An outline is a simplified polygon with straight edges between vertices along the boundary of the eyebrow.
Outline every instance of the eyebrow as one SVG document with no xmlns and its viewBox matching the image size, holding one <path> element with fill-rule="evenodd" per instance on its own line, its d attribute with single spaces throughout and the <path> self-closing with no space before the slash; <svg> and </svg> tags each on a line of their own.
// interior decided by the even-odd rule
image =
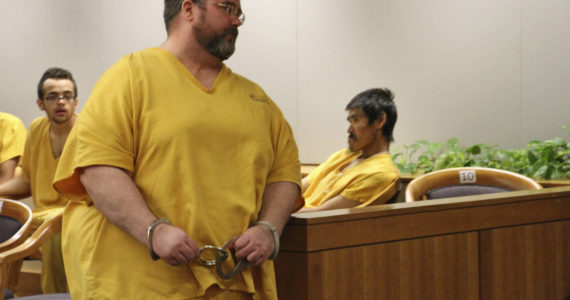
<svg viewBox="0 0 570 300">
<path fill-rule="evenodd" d="M 68 93 L 72 93 L 74 92 L 70 90 L 66 90 L 62 92 L 63 94 Z M 59 94 L 59 93 L 55 91 L 51 91 L 51 92 L 46 93 L 48 94 Z"/>
<path fill-rule="evenodd" d="M 223 1 L 225 2 L 218 2 L 225 5 L 231 6 L 235 8 L 237 8 L 237 5 L 234 3 L 227 1 Z"/>
<path fill-rule="evenodd" d="M 234 3 L 229 1 L 224 1 L 226 2 L 219 2 L 222 3 L 226 5 L 231 6 L 235 9 L 237 9 L 237 4 Z M 241 7 L 238 11 L 242 13 L 243 13 L 241 9 Z"/>
<path fill-rule="evenodd" d="M 65 91 L 61 93 L 62 94 L 55 92 L 47 92 L 49 93 L 45 94 L 45 97 L 56 96 L 63 96 L 67 97 L 68 96 L 75 97 L 74 93 L 71 91 Z"/>
</svg>

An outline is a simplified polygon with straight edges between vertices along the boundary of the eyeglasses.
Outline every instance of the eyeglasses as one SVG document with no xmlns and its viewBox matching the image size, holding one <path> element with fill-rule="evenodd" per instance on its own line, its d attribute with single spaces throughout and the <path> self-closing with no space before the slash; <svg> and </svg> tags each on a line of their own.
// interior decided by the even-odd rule
<svg viewBox="0 0 570 300">
<path fill-rule="evenodd" d="M 55 94 L 48 94 L 45 98 L 44 100 L 48 102 L 53 104 L 59 102 L 62 98 L 65 102 L 69 103 L 75 99 L 75 96 L 71 93 L 65 93 L 62 95 L 57 94 L 53 93 Z"/>
<path fill-rule="evenodd" d="M 215 5 L 225 10 L 227 16 L 230 17 L 235 17 L 243 24 L 245 21 L 245 15 L 242 11 L 237 9 L 237 7 L 234 3 L 228 2 L 222 2 L 214 3 L 206 1 L 205 1 L 201 3 L 206 3 L 210 4 Z M 192 1 L 195 2 L 201 2 L 199 1 Z"/>
<path fill-rule="evenodd" d="M 226 3 L 214 3 L 219 7 L 225 9 L 227 17 L 234 16 L 242 23 L 246 22 L 245 21 L 245 14 L 240 10 L 238 10 L 236 5 L 232 3 Z"/>
</svg>

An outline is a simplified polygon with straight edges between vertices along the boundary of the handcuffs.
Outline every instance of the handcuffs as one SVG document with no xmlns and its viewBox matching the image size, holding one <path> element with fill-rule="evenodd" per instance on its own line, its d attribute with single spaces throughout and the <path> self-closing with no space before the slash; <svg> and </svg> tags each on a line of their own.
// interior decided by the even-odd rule
<svg viewBox="0 0 570 300">
<path fill-rule="evenodd" d="M 244 258 L 237 260 L 235 256 L 235 252 L 234 248 L 228 248 L 238 237 L 232 237 L 220 247 L 209 245 L 205 245 L 199 249 L 199 257 L 198 264 L 209 267 L 216 266 L 216 270 L 220 278 L 227 280 L 232 278 L 238 273 L 246 269 L 250 266 L 250 263 Z M 161 223 L 171 224 L 168 219 L 157 219 L 148 226 L 147 233 L 147 244 L 151 258 L 154 260 L 160 259 L 152 249 L 152 239 L 154 228 Z M 261 225 L 270 230 L 274 238 L 274 248 L 273 252 L 269 258 L 271 261 L 276 259 L 279 249 L 279 235 L 277 229 L 270 223 L 263 221 L 258 221 L 253 225 Z M 224 272 L 222 265 L 228 259 L 231 254 L 234 264 L 234 268 L 228 273 Z M 202 254 L 211 251 L 216 251 L 216 259 L 203 259 Z"/>
<path fill-rule="evenodd" d="M 236 236 L 225 242 L 223 246 L 219 247 L 208 245 L 203 246 L 199 251 L 199 264 L 209 267 L 214 265 L 218 274 L 221 278 L 227 280 L 231 278 L 243 270 L 247 269 L 250 264 L 245 258 L 239 259 L 236 264 L 235 250 L 233 248 L 229 249 L 229 253 L 226 249 L 238 238 Z M 225 273 L 222 267 L 222 265 L 228 258 L 231 255 L 235 265 L 233 269 L 229 273 Z M 203 258 L 201 254 L 210 250 L 214 250 L 218 252 L 215 259 L 208 260 Z"/>
</svg>

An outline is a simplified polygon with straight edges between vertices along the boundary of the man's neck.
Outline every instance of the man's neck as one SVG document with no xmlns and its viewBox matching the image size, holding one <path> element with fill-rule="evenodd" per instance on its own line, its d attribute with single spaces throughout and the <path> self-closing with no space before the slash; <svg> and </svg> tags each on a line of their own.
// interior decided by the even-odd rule
<svg viewBox="0 0 570 300">
<path fill-rule="evenodd" d="M 359 158 L 364 159 L 368 158 L 374 155 L 382 153 L 389 153 L 389 143 L 382 138 L 382 140 L 377 143 L 366 149 L 363 149 L 363 153 L 361 154 Z"/>
<path fill-rule="evenodd" d="M 184 39 L 174 36 L 170 36 L 166 42 L 159 47 L 166 50 L 175 56 L 190 72 L 190 73 L 208 89 L 212 87 L 214 81 L 222 67 L 223 63 L 217 58 L 213 56 L 195 42 L 183 42 Z"/>
<path fill-rule="evenodd" d="M 63 123 L 58 123 L 50 120 L 50 133 L 56 136 L 67 136 L 71 130 L 76 120 L 76 115 L 73 115 L 67 122 Z"/>
<path fill-rule="evenodd" d="M 53 121 L 50 121 L 50 125 L 49 134 L 52 154 L 55 159 L 59 158 L 63 150 L 64 145 L 71 130 L 76 120 L 76 115 L 73 115 L 67 122 L 63 123 L 57 123 Z"/>
</svg>

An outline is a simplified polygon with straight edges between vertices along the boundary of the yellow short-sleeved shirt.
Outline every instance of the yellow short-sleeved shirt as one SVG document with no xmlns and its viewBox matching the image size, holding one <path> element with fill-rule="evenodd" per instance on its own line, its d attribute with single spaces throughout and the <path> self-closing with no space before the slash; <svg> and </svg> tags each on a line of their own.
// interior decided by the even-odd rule
<svg viewBox="0 0 570 300">
<path fill-rule="evenodd" d="M 277 298 L 272 262 L 268 261 L 260 268 L 252 267 L 230 280 L 221 280 L 214 269 L 193 263 L 186 267 L 172 267 L 161 260 L 151 261 L 146 247 L 112 224 L 92 205 L 78 179 L 77 168 L 93 165 L 109 165 L 134 172 L 134 181 L 151 210 L 159 217 L 166 217 L 175 225 L 185 230 L 199 245 L 221 245 L 232 237 L 239 235 L 256 219 L 262 203 L 262 195 L 267 184 L 282 181 L 300 183 L 300 165 L 295 141 L 291 129 L 278 108 L 259 86 L 223 67 L 210 90 L 204 88 L 172 54 L 159 48 L 152 48 L 126 56 L 104 74 L 95 87 L 71 133 L 61 158 L 55 181 L 56 188 L 74 198 L 64 213 L 63 242 L 66 270 L 73 299 L 183 299 L 204 294 L 204 290 L 215 283 L 224 289 L 257 293 L 261 300 Z"/>
<path fill-rule="evenodd" d="M 26 137 L 26 128 L 20 119 L 10 114 L 0 112 L 0 164 L 10 159 L 21 156 L 23 154 Z"/>
<path fill-rule="evenodd" d="M 338 151 L 331 156 L 308 175 L 309 186 L 303 194 L 305 201 L 305 207 L 311 208 L 320 206 L 335 196 L 340 195 L 346 198 L 360 203 L 357 207 L 364 207 L 381 197 L 388 191 L 392 190 L 399 178 L 399 172 L 394 166 L 389 154 L 377 154 L 370 157 L 359 162 L 355 165 L 345 169 L 346 167 L 360 156 L 362 152 L 353 152 L 346 149 Z"/>
<path fill-rule="evenodd" d="M 34 202 L 34 211 L 37 212 L 56 207 L 64 207 L 68 201 L 54 189 L 52 183 L 58 163 L 58 159 L 54 158 L 52 151 L 49 133 L 50 123 L 48 117 L 44 116 L 36 119 L 31 123 L 28 136 L 26 142 L 24 153 L 21 160 L 22 164 L 22 173 L 24 177 L 30 184 L 32 195 Z"/>
</svg>

